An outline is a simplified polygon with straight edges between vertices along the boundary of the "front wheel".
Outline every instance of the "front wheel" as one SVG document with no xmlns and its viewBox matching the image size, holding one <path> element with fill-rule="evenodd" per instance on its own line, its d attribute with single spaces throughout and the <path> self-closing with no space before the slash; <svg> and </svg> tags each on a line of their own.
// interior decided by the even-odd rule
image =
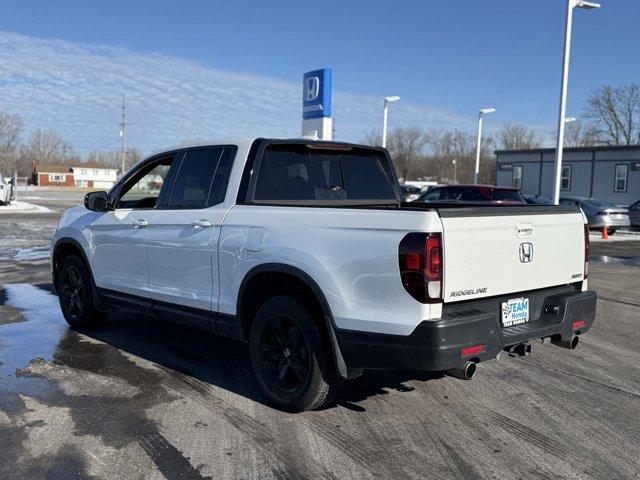
<svg viewBox="0 0 640 480">
<path fill-rule="evenodd" d="M 86 329 L 98 326 L 106 319 L 106 313 L 98 311 L 95 307 L 93 299 L 93 286 L 90 273 L 84 262 L 77 255 L 70 255 L 63 260 L 60 267 L 56 285 L 62 312 L 65 319 L 70 326 L 76 329 Z"/>
<path fill-rule="evenodd" d="M 310 312 L 301 304 L 291 297 L 279 296 L 269 300 L 258 310 L 251 329 L 250 340 L 250 352 L 252 367 L 261 390 L 277 406 L 288 411 L 300 411 L 316 409 L 326 405 L 332 401 L 343 382 L 334 365 L 327 346 L 323 345 L 322 338 Z"/>
</svg>

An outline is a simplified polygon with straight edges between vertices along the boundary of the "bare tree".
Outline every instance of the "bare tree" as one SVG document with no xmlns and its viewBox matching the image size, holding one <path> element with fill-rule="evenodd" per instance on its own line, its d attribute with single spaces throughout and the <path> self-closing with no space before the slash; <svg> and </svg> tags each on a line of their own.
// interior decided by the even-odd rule
<svg viewBox="0 0 640 480">
<path fill-rule="evenodd" d="M 438 131 L 432 130 L 427 133 L 428 142 L 430 153 L 426 158 L 427 171 L 437 181 L 444 183 L 457 183 L 473 181 L 475 166 L 475 159 L 476 137 L 465 132 L 456 131 Z M 491 136 L 484 136 L 481 149 L 480 181 L 484 183 L 495 183 L 495 157 L 493 153 L 496 144 Z"/>
<path fill-rule="evenodd" d="M 397 128 L 390 133 L 387 138 L 387 147 L 394 164 L 398 177 L 407 180 L 413 172 L 417 165 L 424 157 L 424 150 L 427 143 L 427 139 L 422 130 L 416 127 L 410 127 L 406 128 Z"/>
<path fill-rule="evenodd" d="M 0 174 L 10 175 L 15 170 L 16 154 L 18 140 L 23 128 L 23 123 L 19 116 L 0 111 Z"/>
<path fill-rule="evenodd" d="M 32 132 L 27 144 L 23 147 L 32 160 L 39 164 L 60 163 L 65 163 L 67 159 L 71 156 L 73 150 L 69 144 L 58 134 L 54 131 L 38 129 Z"/>
<path fill-rule="evenodd" d="M 539 148 L 543 142 L 542 136 L 533 130 L 523 125 L 517 124 L 505 123 L 498 135 L 498 139 L 500 143 L 500 148 L 507 150 L 513 150 Z"/>
<path fill-rule="evenodd" d="M 424 159 L 424 151 L 427 144 L 427 138 L 423 131 L 417 127 L 401 127 L 388 132 L 387 139 L 387 148 L 394 164 L 398 177 L 404 181 L 417 176 L 421 169 L 420 165 Z M 380 146 L 382 136 L 380 130 L 373 130 L 367 133 L 361 143 L 373 146 Z"/>
<path fill-rule="evenodd" d="M 590 120 L 597 135 L 598 141 L 607 145 L 634 145 L 640 143 L 640 88 L 636 83 L 614 88 L 610 86 L 605 86 L 592 92 L 585 110 L 585 117 Z"/>
<path fill-rule="evenodd" d="M 564 138 L 564 147 L 587 147 L 595 145 L 598 143 L 597 134 L 593 127 L 584 123 L 580 119 L 573 122 L 567 123 L 565 127 Z M 557 132 L 556 134 L 555 133 L 557 139 Z"/>
<path fill-rule="evenodd" d="M 382 135 L 381 131 L 377 129 L 373 129 L 367 133 L 361 143 L 372 146 L 379 146 L 383 143 L 381 141 Z"/>
</svg>

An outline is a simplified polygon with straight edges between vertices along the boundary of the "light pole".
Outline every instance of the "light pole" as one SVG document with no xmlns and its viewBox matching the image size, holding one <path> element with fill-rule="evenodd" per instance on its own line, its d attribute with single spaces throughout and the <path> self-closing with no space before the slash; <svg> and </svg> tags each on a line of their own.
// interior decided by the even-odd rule
<svg viewBox="0 0 640 480">
<path fill-rule="evenodd" d="M 477 147 L 476 148 L 476 157 L 474 177 L 474 183 L 477 184 L 479 180 L 480 152 L 481 154 L 481 141 L 482 131 L 483 115 L 495 112 L 495 108 L 484 108 L 479 110 L 478 119 Z"/>
<path fill-rule="evenodd" d="M 400 100 L 400 96 L 389 96 L 384 98 L 383 115 L 382 139 L 382 147 L 386 149 L 387 126 L 388 103 L 394 102 Z"/>
<path fill-rule="evenodd" d="M 455 157 L 452 161 L 453 166 L 454 170 L 454 184 L 457 184 L 457 160 Z"/>
<path fill-rule="evenodd" d="M 559 204 L 563 149 L 566 103 L 569 67 L 572 23 L 573 9 L 577 7 L 584 9 L 590 9 L 599 8 L 601 4 L 583 0 L 567 0 L 567 6 L 564 43 L 563 62 L 561 84 L 560 101 L 558 121 L 557 142 L 554 182 L 553 203 L 557 205 Z"/>
</svg>

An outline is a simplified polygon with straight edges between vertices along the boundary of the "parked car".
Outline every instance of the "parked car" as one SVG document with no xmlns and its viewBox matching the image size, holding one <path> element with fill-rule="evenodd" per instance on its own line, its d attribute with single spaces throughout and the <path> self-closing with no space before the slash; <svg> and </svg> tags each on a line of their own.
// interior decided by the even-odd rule
<svg viewBox="0 0 640 480">
<path fill-rule="evenodd" d="M 2 175 L 0 175 L 0 205 L 6 205 L 10 204 L 11 200 L 12 192 L 12 185 L 9 183 L 7 183 Z"/>
<path fill-rule="evenodd" d="M 629 209 L 630 225 L 632 229 L 640 229 L 640 201 L 637 201 L 630 206 Z"/>
<path fill-rule="evenodd" d="M 533 339 L 545 339 L 572 350 L 595 319 L 596 293 L 587 290 L 588 241 L 583 215 L 578 207 L 456 204 L 444 206 L 403 202 L 391 160 L 385 149 L 351 144 L 301 140 L 260 139 L 197 143 L 165 151 L 145 159 L 126 173 L 109 192 L 91 192 L 85 196 L 85 205 L 65 211 L 51 242 L 52 276 L 65 320 L 75 329 L 96 327 L 112 309 L 132 309 L 131 322 L 141 311 L 248 342 L 250 361 L 259 388 L 274 405 L 287 410 L 314 409 L 331 402 L 345 379 L 357 378 L 366 369 L 445 371 L 466 379 L 473 377 L 477 363 L 494 359 L 505 349 L 515 355 L 529 353 Z"/>
<path fill-rule="evenodd" d="M 618 206 L 610 202 L 591 198 L 577 197 L 563 197 L 559 199 L 561 205 L 576 205 L 580 207 L 586 215 L 590 229 L 596 229 L 600 230 L 605 226 L 609 234 L 614 234 L 618 228 L 626 228 L 630 226 L 629 210 Z"/>
<path fill-rule="evenodd" d="M 404 184 L 400 184 L 401 194 L 404 202 L 410 202 L 415 200 L 419 198 L 421 194 L 421 189 L 416 186 Z"/>
<path fill-rule="evenodd" d="M 430 189 L 415 201 L 426 202 L 487 202 L 497 204 L 527 204 L 517 188 L 485 185 L 446 185 Z"/>
<path fill-rule="evenodd" d="M 537 195 L 524 195 L 523 197 L 527 204 L 538 205 L 549 205 L 554 204 L 552 200 L 546 197 Z"/>
</svg>

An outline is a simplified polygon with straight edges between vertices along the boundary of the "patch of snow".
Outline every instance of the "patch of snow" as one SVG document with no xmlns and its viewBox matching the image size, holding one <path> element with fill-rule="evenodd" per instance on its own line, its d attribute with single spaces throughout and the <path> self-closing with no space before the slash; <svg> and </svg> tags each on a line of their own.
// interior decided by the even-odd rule
<svg viewBox="0 0 640 480">
<path fill-rule="evenodd" d="M 46 207 L 41 206 L 25 202 L 19 201 L 12 201 L 10 205 L 6 205 L 0 206 L 0 213 L 8 212 L 13 213 L 19 212 L 20 213 L 53 213 L 53 211 Z"/>
</svg>

